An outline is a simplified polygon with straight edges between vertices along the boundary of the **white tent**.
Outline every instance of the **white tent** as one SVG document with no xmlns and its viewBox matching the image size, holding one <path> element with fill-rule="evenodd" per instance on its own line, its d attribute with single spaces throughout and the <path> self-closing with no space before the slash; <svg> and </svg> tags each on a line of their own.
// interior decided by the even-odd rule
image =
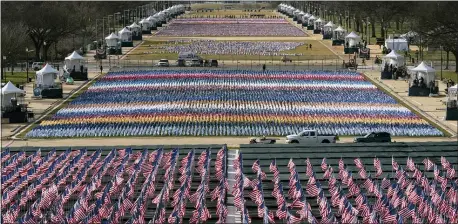
<svg viewBox="0 0 458 224">
<path fill-rule="evenodd" d="M 58 71 L 48 64 L 46 64 L 42 69 L 36 72 L 36 79 L 35 83 L 40 86 L 48 87 L 54 85 L 54 81 L 57 77 Z"/>
<path fill-rule="evenodd" d="M 345 42 L 348 43 L 348 47 L 355 47 L 359 44 L 361 39 L 356 33 L 352 31 L 352 32 L 345 37 Z"/>
<path fill-rule="evenodd" d="M 15 94 L 24 93 L 24 91 L 18 88 L 10 81 L 3 87 L 2 86 L 1 93 L 2 95 L 9 94 Z"/>
<path fill-rule="evenodd" d="M 424 80 L 426 85 L 428 85 L 430 82 L 435 80 L 435 69 L 432 68 L 427 65 L 423 62 L 421 62 L 418 66 L 410 70 L 417 73 L 417 75 L 416 76 L 412 76 L 412 79 L 418 78 L 419 79 L 422 77 Z"/>
<path fill-rule="evenodd" d="M 145 31 L 150 31 L 151 27 L 151 22 L 148 20 L 144 19 L 139 22 L 142 26 L 142 30 Z"/>
<path fill-rule="evenodd" d="M 111 33 L 110 35 L 105 38 L 107 46 L 110 47 L 116 47 L 118 44 L 119 37 L 114 33 Z"/>
<path fill-rule="evenodd" d="M 398 39 L 386 39 L 385 42 L 385 46 L 387 49 L 404 51 L 408 51 L 408 42 L 406 39 L 400 38 Z"/>
<path fill-rule="evenodd" d="M 74 68 L 76 72 L 77 71 L 81 71 L 81 65 L 83 64 L 84 58 L 75 51 L 72 54 L 65 58 L 65 66 L 67 70 L 72 69 Z"/>
<path fill-rule="evenodd" d="M 125 27 L 123 29 L 119 31 L 119 34 L 118 32 L 120 38 L 122 42 L 132 42 L 132 32 L 128 29 Z"/>
<path fill-rule="evenodd" d="M 333 39 L 336 40 L 343 40 L 346 33 L 346 30 L 344 29 L 340 26 L 334 30 L 333 33 Z"/>
<path fill-rule="evenodd" d="M 456 97 L 454 98 L 456 98 L 458 94 L 458 84 L 454 86 L 448 88 L 448 94 L 450 98 Z"/>
<path fill-rule="evenodd" d="M 324 32 L 329 33 L 331 33 L 332 32 L 334 28 L 334 23 L 333 25 L 332 21 L 329 21 L 328 23 L 323 26 Z"/>
<path fill-rule="evenodd" d="M 313 15 L 309 17 L 308 20 L 308 24 L 310 25 L 314 24 L 314 22 L 316 19 Z"/>
<path fill-rule="evenodd" d="M 128 26 L 132 32 L 140 32 L 141 30 L 141 26 L 140 26 L 134 22 L 134 23 L 129 26 Z"/>
<path fill-rule="evenodd" d="M 390 53 L 384 56 L 385 64 L 396 66 L 403 66 L 405 64 L 404 57 L 404 56 L 398 54 L 394 51 L 391 51 Z"/>
<path fill-rule="evenodd" d="M 321 30 L 323 24 L 323 20 L 320 19 L 322 18 L 318 18 L 314 23 L 314 30 Z"/>
<path fill-rule="evenodd" d="M 2 107 L 9 106 L 11 106 L 11 100 L 12 98 L 16 98 L 16 94 L 20 94 L 25 92 L 24 91 L 18 88 L 10 81 L 1 89 L 2 99 Z"/>
</svg>

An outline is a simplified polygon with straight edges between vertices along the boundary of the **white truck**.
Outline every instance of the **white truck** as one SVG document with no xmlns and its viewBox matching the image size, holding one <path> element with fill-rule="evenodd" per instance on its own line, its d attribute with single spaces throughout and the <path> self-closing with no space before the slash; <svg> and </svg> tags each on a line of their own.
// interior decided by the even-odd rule
<svg viewBox="0 0 458 224">
<path fill-rule="evenodd" d="M 328 135 L 320 134 L 320 136 L 316 130 L 305 130 L 297 134 L 291 135 L 286 136 L 286 143 L 304 144 L 317 143 L 336 143 L 336 142 L 338 138 L 336 135 Z"/>
</svg>

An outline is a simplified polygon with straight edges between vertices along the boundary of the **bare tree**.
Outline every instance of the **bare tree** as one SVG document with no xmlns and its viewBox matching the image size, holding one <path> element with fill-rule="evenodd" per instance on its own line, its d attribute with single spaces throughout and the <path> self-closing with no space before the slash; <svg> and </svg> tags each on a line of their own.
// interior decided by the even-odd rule
<svg viewBox="0 0 458 224">
<path fill-rule="evenodd" d="M 456 64 L 458 64 L 458 15 L 456 11 L 458 4 L 457 2 L 422 2 L 417 10 L 422 13 L 418 13 L 415 28 L 414 26 L 415 31 L 419 33 L 423 37 L 430 43 L 440 44 L 443 48 L 452 53 L 455 57 Z M 456 66 L 454 71 L 458 73 L 458 67 Z"/>
</svg>

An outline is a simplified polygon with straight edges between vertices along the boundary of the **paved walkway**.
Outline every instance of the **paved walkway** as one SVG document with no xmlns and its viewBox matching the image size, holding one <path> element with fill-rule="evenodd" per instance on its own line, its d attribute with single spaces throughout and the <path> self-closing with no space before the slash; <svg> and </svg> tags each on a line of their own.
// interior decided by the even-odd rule
<svg viewBox="0 0 458 224">
<path fill-rule="evenodd" d="M 30 146 L 39 147 L 60 147 L 71 146 L 75 147 L 92 146 L 112 146 L 157 145 L 182 145 L 186 144 L 193 145 L 218 144 L 228 144 L 228 147 L 237 147 L 241 144 L 248 144 L 250 137 L 247 136 L 243 137 L 224 137 L 226 136 L 218 137 L 155 137 L 149 136 L 147 137 L 121 137 L 99 138 L 74 138 L 52 139 L 39 139 L 17 140 L 13 142 L 3 141 L 1 146 L 24 147 Z M 423 137 L 419 138 L 403 137 L 393 137 L 392 140 L 398 142 L 410 142 L 413 140 L 417 142 L 431 142 L 454 141 L 455 139 L 444 137 Z M 349 143 L 353 142 L 354 137 L 340 136 L 338 143 Z M 277 144 L 285 144 L 284 137 L 277 138 Z"/>
<path fill-rule="evenodd" d="M 63 99 L 47 99 L 33 98 L 33 83 L 28 83 L 24 85 L 24 89 L 27 93 L 24 99 L 24 102 L 28 103 L 29 109 L 33 111 L 35 119 L 40 119 L 44 115 L 53 109 L 58 106 L 68 97 L 75 92 L 80 88 L 87 82 L 84 81 L 75 81 L 73 85 L 63 84 Z M 24 128 L 32 123 L 11 124 L 3 121 L 7 121 L 2 119 L 1 137 L 4 141 L 10 137 L 16 135 Z M 98 65 L 94 58 L 95 50 L 93 50 L 88 52 L 83 56 L 88 65 L 88 77 L 90 81 L 100 75 Z M 104 66 L 107 70 L 111 64 L 111 66 L 116 66 L 114 59 L 112 64 L 108 63 L 108 60 L 104 60 Z M 125 47 L 122 51 L 126 54 L 136 47 Z M 138 46 L 143 42 L 139 41 L 134 41 L 134 46 Z M 122 59 L 124 57 L 122 56 L 108 56 L 113 58 L 114 57 Z"/>
</svg>

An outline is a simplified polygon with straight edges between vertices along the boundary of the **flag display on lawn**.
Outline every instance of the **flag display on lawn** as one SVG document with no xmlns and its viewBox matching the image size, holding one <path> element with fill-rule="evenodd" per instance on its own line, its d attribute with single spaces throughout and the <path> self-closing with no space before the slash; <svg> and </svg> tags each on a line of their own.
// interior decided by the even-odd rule
<svg viewBox="0 0 458 224">
<path fill-rule="evenodd" d="M 212 149 L 134 150 L 128 148 L 105 151 L 85 149 L 43 152 L 37 151 L 32 153 L 3 151 L 2 176 L 2 223 L 186 223 L 228 223 L 228 218 L 239 220 L 243 223 L 257 222 L 268 223 L 453 223 L 458 222 L 458 187 L 454 159 L 442 157 L 427 158 L 409 157 L 404 162 L 391 156 L 370 158 L 343 158 L 339 160 L 326 158 L 299 160 L 282 160 L 244 159 L 241 151 L 229 158 L 227 148 L 223 147 L 216 150 Z M 391 161 L 392 166 L 383 171 L 382 161 L 387 164 Z M 334 173 L 333 167 L 338 167 L 338 173 Z M 231 164 L 234 170 L 228 171 Z"/>
</svg>

